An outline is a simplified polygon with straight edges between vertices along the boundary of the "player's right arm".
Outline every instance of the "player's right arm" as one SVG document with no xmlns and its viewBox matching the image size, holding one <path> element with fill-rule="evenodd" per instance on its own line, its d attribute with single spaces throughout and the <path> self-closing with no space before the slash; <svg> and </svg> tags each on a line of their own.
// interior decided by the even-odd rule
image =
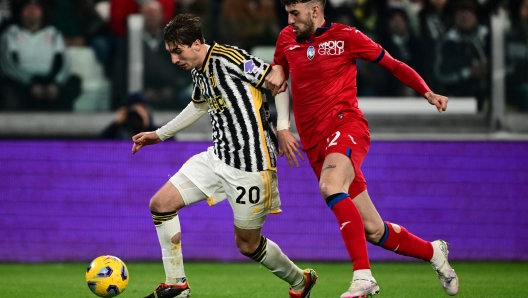
<svg viewBox="0 0 528 298">
<path fill-rule="evenodd" d="M 173 136 L 177 133 L 195 122 L 205 114 L 208 110 L 208 105 L 204 102 L 196 102 L 194 100 L 172 120 L 160 128 L 155 131 L 146 132 L 142 132 L 132 137 L 134 143 L 132 149 L 132 154 L 134 154 L 144 146 L 156 144 Z"/>
</svg>

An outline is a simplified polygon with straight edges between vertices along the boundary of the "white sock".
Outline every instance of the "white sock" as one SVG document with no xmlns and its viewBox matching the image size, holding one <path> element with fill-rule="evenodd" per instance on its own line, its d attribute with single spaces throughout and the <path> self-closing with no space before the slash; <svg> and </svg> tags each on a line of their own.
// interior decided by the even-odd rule
<svg viewBox="0 0 528 298">
<path fill-rule="evenodd" d="M 298 267 L 284 254 L 282 252 L 279 246 L 269 239 L 267 239 L 266 252 L 265 257 L 259 262 L 271 271 L 276 276 L 290 284 L 294 291 L 301 291 L 304 287 L 304 275 L 303 270 Z"/>
<path fill-rule="evenodd" d="M 171 240 L 173 236 L 181 232 L 179 218 L 177 215 L 173 218 L 156 225 L 156 229 L 162 252 L 162 259 L 166 276 L 166 284 L 171 284 L 186 283 L 182 253 L 181 242 L 177 244 L 172 243 Z"/>
<path fill-rule="evenodd" d="M 433 256 L 430 262 L 434 264 L 439 261 L 443 261 L 445 257 L 442 252 L 437 245 L 432 245 L 433 249 Z M 442 264 L 437 264 L 440 265 Z"/>
<path fill-rule="evenodd" d="M 352 280 L 361 279 L 369 280 L 373 280 L 374 279 L 373 277 L 370 269 L 359 269 L 361 270 L 356 270 L 353 272 L 353 276 Z"/>
</svg>

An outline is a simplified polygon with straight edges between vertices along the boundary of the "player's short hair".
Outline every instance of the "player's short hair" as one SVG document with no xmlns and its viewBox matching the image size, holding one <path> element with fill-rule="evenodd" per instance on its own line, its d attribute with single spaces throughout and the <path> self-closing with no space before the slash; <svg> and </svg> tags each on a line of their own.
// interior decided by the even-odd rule
<svg viewBox="0 0 528 298">
<path fill-rule="evenodd" d="M 203 45 L 206 41 L 203 37 L 201 29 L 201 20 L 198 16 L 190 14 L 178 14 L 166 25 L 163 31 L 163 37 L 166 44 L 173 45 L 182 45 L 191 46 L 196 40 L 200 40 Z"/>
<path fill-rule="evenodd" d="M 296 4 L 301 3 L 306 3 L 314 1 L 314 2 L 318 2 L 322 4 L 322 8 L 324 8 L 326 4 L 326 0 L 282 0 L 280 1 L 282 5 L 287 6 Z"/>
</svg>

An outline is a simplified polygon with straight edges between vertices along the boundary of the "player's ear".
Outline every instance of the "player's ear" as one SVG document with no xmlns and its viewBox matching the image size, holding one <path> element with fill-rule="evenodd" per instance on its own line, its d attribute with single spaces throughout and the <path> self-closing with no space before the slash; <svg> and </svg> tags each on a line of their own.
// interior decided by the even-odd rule
<svg viewBox="0 0 528 298">
<path fill-rule="evenodd" d="M 198 50 L 199 50 L 199 48 L 202 43 L 199 39 L 196 39 L 191 46 L 193 49 Z"/>
<path fill-rule="evenodd" d="M 318 5 L 316 2 L 316 4 L 312 6 L 312 16 L 315 18 L 317 18 L 321 12 L 321 8 L 319 3 Z"/>
</svg>

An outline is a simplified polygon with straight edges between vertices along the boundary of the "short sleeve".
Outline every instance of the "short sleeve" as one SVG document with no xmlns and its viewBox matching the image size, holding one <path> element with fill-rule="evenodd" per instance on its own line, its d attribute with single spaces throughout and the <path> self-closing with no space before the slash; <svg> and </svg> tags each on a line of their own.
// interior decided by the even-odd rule
<svg viewBox="0 0 528 298">
<path fill-rule="evenodd" d="M 377 43 L 356 28 L 352 28 L 350 32 L 349 38 L 351 47 L 350 46 L 351 53 L 353 58 L 371 62 L 376 62 L 380 60 L 383 56 L 384 50 L 381 45 Z"/>
<path fill-rule="evenodd" d="M 258 88 L 260 88 L 264 82 L 264 79 L 270 70 L 270 65 L 259 58 L 251 55 L 244 50 L 238 48 L 227 46 L 223 46 L 217 44 L 213 50 L 213 54 L 225 57 L 226 58 L 225 62 L 227 67 L 236 73 L 236 74 L 241 80 L 249 83 Z"/>
<path fill-rule="evenodd" d="M 270 65 L 259 58 L 254 56 L 247 56 L 248 59 L 243 61 L 243 67 L 240 69 L 243 70 L 243 76 L 245 77 L 246 81 L 258 88 L 262 86 L 265 77 L 269 72 L 271 70 Z"/>
</svg>

